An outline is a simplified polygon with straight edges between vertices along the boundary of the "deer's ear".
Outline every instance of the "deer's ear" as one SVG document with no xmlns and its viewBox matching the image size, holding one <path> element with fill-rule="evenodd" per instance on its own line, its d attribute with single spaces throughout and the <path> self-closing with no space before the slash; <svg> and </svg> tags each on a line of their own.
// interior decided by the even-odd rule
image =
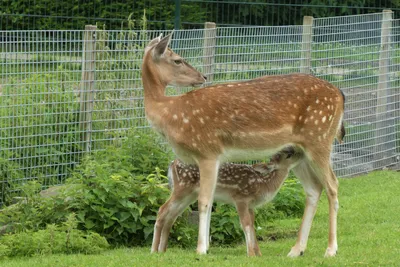
<svg viewBox="0 0 400 267">
<path fill-rule="evenodd" d="M 147 45 L 145 49 L 145 53 L 147 53 L 149 50 L 160 42 L 162 37 L 162 32 L 159 36 L 151 40 Z"/>
<path fill-rule="evenodd" d="M 170 42 L 171 41 L 172 33 L 160 40 L 160 42 L 155 46 L 154 51 L 154 56 L 156 57 L 160 57 L 164 54 L 167 49 Z"/>
</svg>

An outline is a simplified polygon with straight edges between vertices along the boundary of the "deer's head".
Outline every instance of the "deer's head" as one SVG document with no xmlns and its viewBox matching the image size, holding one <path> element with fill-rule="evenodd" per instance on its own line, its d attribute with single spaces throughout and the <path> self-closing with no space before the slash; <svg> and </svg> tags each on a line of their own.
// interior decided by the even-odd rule
<svg viewBox="0 0 400 267">
<path fill-rule="evenodd" d="M 146 67 L 151 68 L 151 72 L 155 71 L 158 73 L 152 78 L 157 77 L 163 85 L 190 86 L 202 85 L 206 81 L 206 77 L 185 61 L 182 57 L 171 50 L 168 46 L 171 40 L 171 34 L 161 39 L 161 35 L 150 42 L 145 49 L 145 52 L 143 64 L 143 68 L 144 72 Z"/>
</svg>

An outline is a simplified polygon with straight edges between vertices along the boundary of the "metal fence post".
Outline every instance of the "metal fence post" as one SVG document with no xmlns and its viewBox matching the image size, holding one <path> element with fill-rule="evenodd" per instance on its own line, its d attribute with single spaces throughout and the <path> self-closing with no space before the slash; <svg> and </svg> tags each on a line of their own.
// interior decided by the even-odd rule
<svg viewBox="0 0 400 267">
<path fill-rule="evenodd" d="M 92 116 L 94 96 L 95 82 L 95 71 L 96 49 L 96 31 L 97 27 L 93 25 L 86 25 L 85 27 L 83 48 L 82 51 L 82 74 L 81 79 L 80 102 L 80 125 L 82 133 L 82 140 L 85 145 L 85 151 L 89 153 L 91 149 L 92 129 Z"/>
<path fill-rule="evenodd" d="M 181 0 L 175 0 L 175 11 L 174 28 L 175 30 L 179 30 L 181 25 Z"/>
<path fill-rule="evenodd" d="M 312 35 L 312 31 L 313 17 L 311 16 L 304 16 L 303 21 L 302 45 L 301 54 L 300 72 L 310 74 L 311 72 L 311 53 Z"/>
<path fill-rule="evenodd" d="M 388 142 L 396 140 L 391 140 L 392 136 L 387 133 L 393 130 L 392 127 L 388 127 L 390 123 L 388 111 L 388 92 L 390 87 L 389 83 L 390 49 L 390 39 L 392 24 L 392 10 L 384 10 L 383 12 L 381 28 L 381 40 L 379 60 L 379 76 L 377 90 L 376 126 L 375 133 L 375 160 L 383 159 L 391 156 L 389 151 L 392 145 Z M 384 160 L 384 165 L 391 164 L 390 159 Z M 395 149 L 395 145 L 391 148 Z"/>
<path fill-rule="evenodd" d="M 205 24 L 204 37 L 203 59 L 203 71 L 205 76 L 206 74 L 207 78 L 207 84 L 212 84 L 213 80 L 214 66 L 215 56 L 216 34 L 216 24 L 213 22 L 206 22 Z"/>
</svg>

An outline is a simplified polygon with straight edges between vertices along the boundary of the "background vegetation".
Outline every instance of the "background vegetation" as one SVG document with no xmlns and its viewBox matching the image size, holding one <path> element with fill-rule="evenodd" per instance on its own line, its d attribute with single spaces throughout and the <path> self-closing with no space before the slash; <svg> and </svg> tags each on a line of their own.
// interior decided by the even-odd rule
<svg viewBox="0 0 400 267">
<path fill-rule="evenodd" d="M 83 29 L 85 24 L 105 23 L 109 29 L 119 29 L 124 20 L 131 14 L 133 18 L 139 19 L 145 9 L 149 19 L 149 29 L 172 29 L 176 18 L 175 1 L 169 0 L 89 0 L 75 0 L 71 1 L 59 0 L 52 1 L 46 0 L 37 0 L 33 2 L 28 0 L 3 0 L 2 4 L 1 29 L 5 30 L 40 29 L 54 30 L 65 29 Z M 309 15 L 316 17 L 339 16 L 379 12 L 385 8 L 399 11 L 400 5 L 399 1 L 384 0 L 380 1 L 368 0 L 349 0 L 343 1 L 333 0 L 329 1 L 317 0 L 302 1 L 296 0 L 273 1 L 251 0 L 242 1 L 220 0 L 204 1 L 200 0 L 181 0 L 180 16 L 178 16 L 182 28 L 202 27 L 205 21 L 213 21 L 220 25 L 281 25 L 302 24 L 302 16 Z"/>
</svg>

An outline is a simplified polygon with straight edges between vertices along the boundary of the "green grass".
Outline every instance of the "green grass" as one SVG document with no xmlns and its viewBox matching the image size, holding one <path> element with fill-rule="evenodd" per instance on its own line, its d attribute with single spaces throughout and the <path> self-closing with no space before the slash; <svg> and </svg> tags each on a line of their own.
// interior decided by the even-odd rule
<svg viewBox="0 0 400 267">
<path fill-rule="evenodd" d="M 287 258 L 286 255 L 295 242 L 297 230 L 300 224 L 300 219 L 289 219 L 277 221 L 268 226 L 270 234 L 277 240 L 267 239 L 260 243 L 263 256 L 256 258 L 247 258 L 245 245 L 241 244 L 234 247 L 219 247 L 211 246 L 209 255 L 203 256 L 196 255 L 194 248 L 183 249 L 175 247 L 171 248 L 164 254 L 149 254 L 150 247 L 114 249 L 98 255 L 61 255 L 39 256 L 28 258 L 22 258 L 4 259 L 0 261 L 0 266 L 6 267 L 25 266 L 59 266 L 183 266 L 400 266 L 400 199 L 399 195 L 400 181 L 400 173 L 388 171 L 381 171 L 357 178 L 340 180 L 340 206 L 338 222 L 338 242 L 339 248 L 338 255 L 334 258 L 323 258 L 326 247 L 328 232 L 327 228 L 328 220 L 327 203 L 325 195 L 323 195 L 314 221 L 307 249 L 304 256 L 296 259 Z"/>
</svg>

